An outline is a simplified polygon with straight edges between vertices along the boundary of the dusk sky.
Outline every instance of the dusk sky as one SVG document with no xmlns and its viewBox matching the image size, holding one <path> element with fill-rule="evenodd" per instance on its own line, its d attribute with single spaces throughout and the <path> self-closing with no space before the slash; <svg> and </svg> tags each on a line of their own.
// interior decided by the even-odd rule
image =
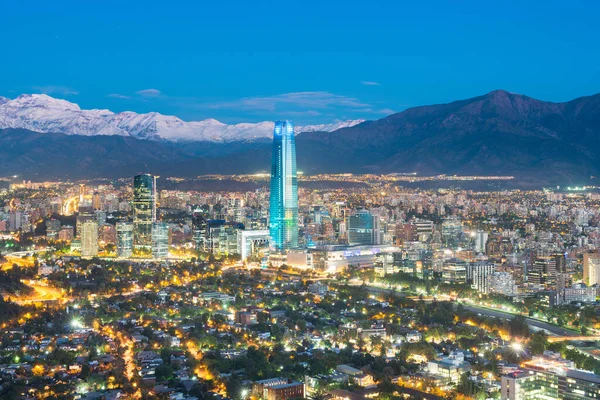
<svg viewBox="0 0 600 400">
<path fill-rule="evenodd" d="M 413 1 L 208 1 L 180 2 L 136 1 L 21 1 L 4 1 L 0 6 L 1 24 L 0 95 L 13 98 L 23 93 L 46 93 L 78 103 L 83 108 L 107 108 L 114 111 L 159 112 L 191 120 L 214 118 L 230 123 L 290 118 L 301 124 L 359 118 L 376 119 L 408 107 L 452 101 L 503 89 L 545 100 L 563 101 L 600 92 L 600 1 Z"/>
</svg>

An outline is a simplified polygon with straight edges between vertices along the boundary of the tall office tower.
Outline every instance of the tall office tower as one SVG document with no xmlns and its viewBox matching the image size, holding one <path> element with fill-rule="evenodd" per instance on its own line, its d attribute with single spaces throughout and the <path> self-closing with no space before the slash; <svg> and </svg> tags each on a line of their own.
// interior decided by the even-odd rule
<svg viewBox="0 0 600 400">
<path fill-rule="evenodd" d="M 276 121 L 275 125 L 272 152 L 272 162 L 270 192 L 270 214 L 269 229 L 273 247 L 276 251 L 280 251 L 298 247 L 298 198 L 295 142 L 293 125 L 291 121 Z"/>
<path fill-rule="evenodd" d="M 134 239 L 134 248 L 140 250 L 150 250 L 152 243 L 152 225 L 156 220 L 156 177 L 149 174 L 142 174 L 134 177 L 133 188 L 134 188 L 133 211 Z"/>
<path fill-rule="evenodd" d="M 584 253 L 583 262 L 583 281 L 586 285 L 591 286 L 596 284 L 600 284 L 600 253 Z"/>
<path fill-rule="evenodd" d="M 83 222 L 81 232 L 81 255 L 85 257 L 98 256 L 98 225 L 97 221 L 93 220 L 87 220 Z"/>
<path fill-rule="evenodd" d="M 153 258 L 160 259 L 167 258 L 168 254 L 169 246 L 169 231 L 168 224 L 164 222 L 154 222 L 152 225 L 152 232 L 151 236 L 152 242 L 152 254 Z"/>
<path fill-rule="evenodd" d="M 358 210 L 355 214 L 348 217 L 348 224 L 347 228 L 348 234 L 348 243 L 351 245 L 369 245 L 380 244 L 380 231 L 379 216 L 373 216 L 369 211 L 362 209 L 364 210 Z"/>
<path fill-rule="evenodd" d="M 488 233 L 483 231 L 479 230 L 475 232 L 475 252 L 478 253 L 484 253 L 486 249 L 487 248 L 485 248 L 488 237 Z"/>
<path fill-rule="evenodd" d="M 528 282 L 545 286 L 547 288 L 555 288 L 556 284 L 556 277 L 557 273 L 556 264 L 557 261 L 555 257 L 549 256 L 539 256 L 534 259 L 532 267 L 528 272 Z"/>
<path fill-rule="evenodd" d="M 9 230 L 13 231 L 17 231 L 22 228 L 23 222 L 23 215 L 21 212 L 17 211 L 13 211 L 10 213 L 9 220 Z"/>
<path fill-rule="evenodd" d="M 48 219 L 50 220 L 46 220 L 46 235 L 49 240 L 56 240 L 58 237 L 58 233 L 60 230 L 61 224 L 59 220 L 53 219 Z"/>
<path fill-rule="evenodd" d="M 100 210 L 101 208 L 100 199 L 100 195 L 98 192 L 94 192 L 92 196 L 92 206 L 94 210 Z"/>
<path fill-rule="evenodd" d="M 80 204 L 84 202 L 84 198 L 86 193 L 86 188 L 85 184 L 80 184 L 79 187 L 79 202 Z"/>
<path fill-rule="evenodd" d="M 133 224 L 130 222 L 116 222 L 117 244 L 117 253 L 118 257 L 122 257 L 127 258 L 132 256 L 133 250 Z"/>
<path fill-rule="evenodd" d="M 78 213 L 76 217 L 76 237 L 81 238 L 83 225 L 86 221 L 93 220 L 97 220 L 96 214 L 93 211 L 91 207 L 82 205 L 79 208 Z"/>
<path fill-rule="evenodd" d="M 205 240 L 206 237 L 207 223 L 205 216 L 201 209 L 194 209 L 192 216 L 192 224 L 193 238 L 195 245 L 195 251 L 206 251 Z"/>
</svg>

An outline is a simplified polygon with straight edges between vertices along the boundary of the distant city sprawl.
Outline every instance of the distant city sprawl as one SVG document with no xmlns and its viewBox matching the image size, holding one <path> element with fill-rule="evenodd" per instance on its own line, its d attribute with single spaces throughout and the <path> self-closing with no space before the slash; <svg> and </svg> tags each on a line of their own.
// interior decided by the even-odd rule
<svg viewBox="0 0 600 400">
<path fill-rule="evenodd" d="M 191 179 L 140 174 L 131 179 L 66 182 L 35 182 L 6 178 L 0 192 L 1 322 L 0 372 L 5 393 L 34 398 L 229 398 L 233 399 L 350 398 L 568 398 L 569 393 L 593 393 L 600 389 L 600 354 L 593 344 L 600 339 L 600 322 L 596 302 L 600 271 L 600 195 L 594 187 L 554 188 L 528 191 L 502 189 L 500 185 L 512 177 L 420 177 L 415 174 L 297 176 L 297 212 L 290 214 L 279 206 L 292 191 L 290 171 L 275 153 L 272 183 L 266 175 L 203 176 Z M 278 199 L 272 198 L 273 179 L 280 179 Z M 272 236 L 293 237 L 296 242 L 275 243 Z M 279 233 L 278 229 L 297 229 L 297 237 Z M 406 187 L 423 182 L 445 188 Z M 461 189 L 474 181 L 485 189 Z M 282 217 L 269 218 L 274 208 Z"/>
</svg>

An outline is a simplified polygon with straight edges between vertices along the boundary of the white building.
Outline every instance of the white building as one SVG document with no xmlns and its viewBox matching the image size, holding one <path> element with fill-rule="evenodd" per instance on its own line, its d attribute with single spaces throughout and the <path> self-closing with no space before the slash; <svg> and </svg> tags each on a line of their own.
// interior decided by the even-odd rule
<svg viewBox="0 0 600 400">
<path fill-rule="evenodd" d="M 81 255 L 85 257 L 92 257 L 98 255 L 98 224 L 96 220 L 87 220 L 82 223 L 81 234 Z"/>
</svg>

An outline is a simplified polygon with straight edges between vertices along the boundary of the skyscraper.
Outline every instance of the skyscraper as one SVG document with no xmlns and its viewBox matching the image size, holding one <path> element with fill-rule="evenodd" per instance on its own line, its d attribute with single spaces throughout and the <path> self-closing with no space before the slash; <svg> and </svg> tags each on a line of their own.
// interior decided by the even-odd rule
<svg viewBox="0 0 600 400">
<path fill-rule="evenodd" d="M 369 211 L 362 209 L 364 210 L 358 210 L 355 214 L 348 217 L 348 241 L 350 245 L 375 245 L 381 243 L 380 236 L 380 230 L 379 217 L 372 215 Z"/>
<path fill-rule="evenodd" d="M 192 222 L 193 238 L 195 245 L 195 251 L 205 251 L 205 239 L 207 227 L 207 222 L 202 209 L 198 208 L 193 211 L 192 218 Z"/>
<path fill-rule="evenodd" d="M 93 220 L 87 220 L 83 222 L 81 232 L 81 255 L 85 257 L 92 257 L 98 255 L 98 225 L 97 221 Z"/>
<path fill-rule="evenodd" d="M 120 221 L 116 223 L 117 241 L 117 253 L 118 257 L 123 257 L 127 258 L 132 256 L 133 244 L 133 223 Z"/>
<path fill-rule="evenodd" d="M 163 222 L 154 222 L 152 225 L 152 254 L 153 258 L 158 259 L 163 259 L 168 257 L 169 245 L 169 228 L 167 223 Z"/>
<path fill-rule="evenodd" d="M 270 214 L 269 229 L 273 248 L 278 251 L 298 247 L 298 203 L 296 157 L 294 131 L 292 121 L 276 121 L 275 124 L 273 141 L 270 192 Z"/>
<path fill-rule="evenodd" d="M 151 249 L 152 241 L 152 225 L 156 220 L 156 177 L 149 174 L 142 174 L 134 177 L 134 182 L 133 186 L 134 190 L 133 209 L 134 239 L 134 248 L 138 250 L 147 250 Z"/>
</svg>

